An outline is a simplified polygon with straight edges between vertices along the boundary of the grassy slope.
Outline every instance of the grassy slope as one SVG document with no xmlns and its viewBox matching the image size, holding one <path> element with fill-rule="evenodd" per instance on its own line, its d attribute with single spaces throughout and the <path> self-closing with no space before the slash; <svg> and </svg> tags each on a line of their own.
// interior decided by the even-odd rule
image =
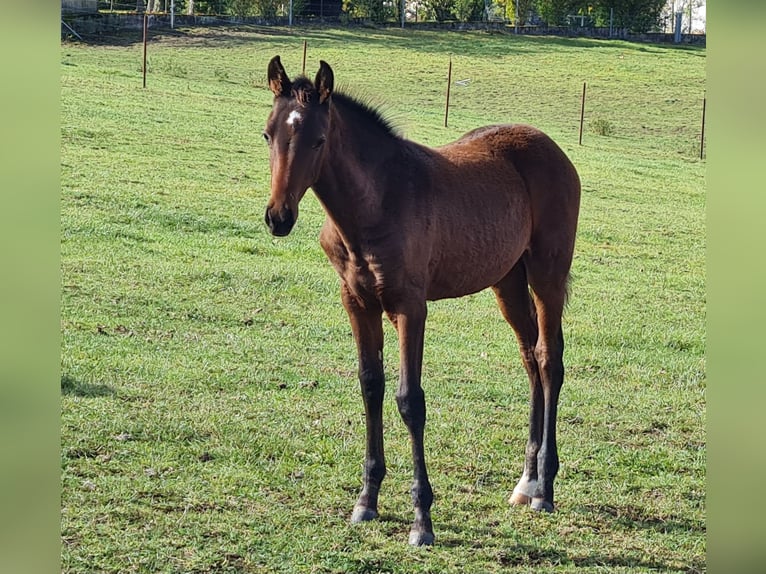
<svg viewBox="0 0 766 574">
<path fill-rule="evenodd" d="M 705 51 L 609 42 L 450 33 L 248 30 L 195 31 L 152 39 L 148 88 L 141 89 L 141 46 L 62 46 L 62 550 L 64 571 L 438 572 L 703 570 L 705 548 L 704 163 L 696 159 Z M 310 74 L 321 58 L 331 63 L 341 84 L 382 104 L 409 137 L 437 146 L 481 124 L 504 121 L 532 122 L 558 140 L 580 170 L 584 192 L 571 301 L 565 318 L 567 378 L 561 400 L 559 434 L 562 466 L 557 484 L 559 511 L 550 517 L 508 507 L 505 501 L 521 469 L 527 418 L 527 387 L 512 337 L 488 293 L 430 305 L 424 371 L 429 413 L 427 450 L 436 499 L 434 510 L 437 547 L 423 552 L 405 547 L 411 517 L 409 445 L 392 399 L 386 405 L 388 476 L 381 499 L 382 521 L 353 528 L 346 522 L 358 488 L 363 441 L 363 416 L 355 375 L 353 342 L 337 294 L 337 280 L 316 242 L 322 211 L 309 193 L 292 236 L 276 241 L 261 222 L 268 191 L 267 155 L 259 135 L 271 105 L 264 78 L 267 59 L 279 52 L 289 72 L 300 70 L 303 38 L 308 38 Z M 581 82 L 589 82 L 585 145 L 577 146 Z M 449 128 L 442 127 L 447 60 L 453 55 L 453 84 Z M 389 390 L 395 385 L 397 354 L 393 330 L 386 326 Z M 587 128 L 596 118 L 610 122 L 615 135 L 598 136 Z"/>
</svg>

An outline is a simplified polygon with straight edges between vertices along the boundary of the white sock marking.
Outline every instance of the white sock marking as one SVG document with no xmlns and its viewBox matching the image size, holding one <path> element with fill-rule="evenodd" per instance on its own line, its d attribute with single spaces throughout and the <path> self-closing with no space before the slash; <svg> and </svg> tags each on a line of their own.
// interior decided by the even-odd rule
<svg viewBox="0 0 766 574">
<path fill-rule="evenodd" d="M 512 492 L 523 494 L 529 497 L 533 497 L 537 486 L 537 480 L 531 480 L 526 476 L 522 476 L 522 477 Z"/>
</svg>

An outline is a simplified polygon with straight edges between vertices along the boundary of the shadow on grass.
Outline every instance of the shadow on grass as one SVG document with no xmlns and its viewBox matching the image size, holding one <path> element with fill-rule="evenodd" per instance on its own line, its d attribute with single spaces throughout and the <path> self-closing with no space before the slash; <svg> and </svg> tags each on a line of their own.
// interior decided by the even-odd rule
<svg viewBox="0 0 766 574">
<path fill-rule="evenodd" d="M 513 54 L 549 51 L 558 47 L 563 49 L 613 47 L 618 41 L 621 49 L 643 52 L 659 53 L 669 50 L 682 49 L 704 57 L 705 47 L 642 43 L 609 39 L 576 37 L 517 35 L 507 32 L 441 30 L 410 28 L 403 29 L 387 26 L 360 26 L 305 25 L 296 27 L 230 24 L 188 27 L 171 29 L 163 28 L 148 29 L 148 41 L 170 46 L 189 47 L 253 46 L 259 41 L 273 43 L 276 38 L 285 41 L 295 40 L 295 50 L 302 50 L 303 39 L 307 41 L 310 50 L 313 42 L 341 43 L 346 46 L 381 45 L 386 48 L 395 47 L 411 48 L 420 52 L 464 56 L 486 56 L 488 49 Z M 143 43 L 142 30 L 122 29 L 105 33 L 81 34 L 85 43 L 93 45 L 120 46 L 129 46 Z"/>
<path fill-rule="evenodd" d="M 598 520 L 608 522 L 613 529 L 641 529 L 652 530 L 663 533 L 683 533 L 698 532 L 703 535 L 706 531 L 704 523 L 675 516 L 662 517 L 649 515 L 643 508 L 632 505 L 628 505 L 617 507 L 609 505 L 587 505 L 577 508 L 577 512 L 585 514 L 596 514 Z"/>
<path fill-rule="evenodd" d="M 301 29 L 290 29 L 282 27 L 257 26 L 251 25 L 222 24 L 192 27 L 166 28 L 149 28 L 147 32 L 147 43 L 155 42 L 178 47 L 213 47 L 247 45 L 251 46 L 259 40 L 272 42 L 275 37 L 286 38 L 293 36 L 302 38 Z M 78 32 L 86 45 L 100 46 L 126 47 L 143 44 L 143 30 L 131 28 L 114 28 L 99 32 Z M 71 37 L 67 40 L 72 43 L 79 43 Z"/>
<path fill-rule="evenodd" d="M 595 567 L 611 569 L 616 568 L 628 568 L 645 569 L 662 572 L 679 571 L 678 564 L 669 564 L 658 559 L 646 555 L 628 554 L 624 556 L 605 554 L 595 551 L 587 556 L 569 556 L 567 552 L 555 549 L 524 545 L 517 545 L 498 552 L 498 560 L 505 567 L 546 567 L 564 565 L 568 565 L 591 568 Z M 692 564 L 683 567 L 683 571 L 690 574 L 704 571 L 705 567 L 703 560 L 694 560 Z"/>
<path fill-rule="evenodd" d="M 678 571 L 682 557 L 667 563 L 661 556 L 652 556 L 644 553 L 616 548 L 596 547 L 586 553 L 535 545 L 521 544 L 510 539 L 494 528 L 454 522 L 444 522 L 436 525 L 436 545 L 445 548 L 471 548 L 489 550 L 503 567 L 545 568 L 559 566 L 614 568 L 634 568 L 661 571 Z M 599 523 L 606 523 L 605 528 L 611 531 L 638 529 L 653 530 L 666 534 L 698 532 L 704 536 L 705 526 L 695 521 L 672 517 L 667 519 L 649 516 L 640 509 L 631 506 L 623 509 L 601 506 L 579 508 L 578 512 L 588 514 L 597 513 Z M 680 569 L 688 574 L 695 574 L 706 570 L 704 558 L 693 558 Z M 402 521 L 400 517 L 391 517 L 398 522 Z"/>
<path fill-rule="evenodd" d="M 100 384 L 84 383 L 76 380 L 68 375 L 61 376 L 61 394 L 67 396 L 72 396 L 88 398 L 111 396 L 115 395 L 115 391 L 110 385 Z"/>
</svg>

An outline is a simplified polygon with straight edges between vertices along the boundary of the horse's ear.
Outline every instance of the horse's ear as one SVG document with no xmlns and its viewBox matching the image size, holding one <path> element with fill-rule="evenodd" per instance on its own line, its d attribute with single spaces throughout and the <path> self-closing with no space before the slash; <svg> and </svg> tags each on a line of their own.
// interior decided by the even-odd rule
<svg viewBox="0 0 766 574">
<path fill-rule="evenodd" d="M 330 96 L 332 94 L 334 82 L 334 75 L 330 66 L 324 61 L 320 59 L 320 67 L 315 79 L 315 87 L 319 95 L 319 100 L 320 104 L 324 103 Z"/>
<path fill-rule="evenodd" d="M 289 96 L 291 91 L 291 83 L 281 62 L 280 57 L 277 55 L 272 58 L 268 66 L 268 77 L 269 87 L 276 96 Z"/>
</svg>

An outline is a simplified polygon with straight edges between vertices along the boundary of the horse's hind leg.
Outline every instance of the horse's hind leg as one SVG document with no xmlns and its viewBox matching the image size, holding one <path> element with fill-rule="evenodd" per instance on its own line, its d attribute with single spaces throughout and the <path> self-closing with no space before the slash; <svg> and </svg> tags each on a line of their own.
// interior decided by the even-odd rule
<svg viewBox="0 0 766 574">
<path fill-rule="evenodd" d="M 382 356 L 383 345 L 382 312 L 379 306 L 373 308 L 362 306 L 344 285 L 342 289 L 342 300 L 349 317 L 358 352 L 359 367 L 358 371 L 366 418 L 366 449 L 363 476 L 363 487 L 352 513 L 351 522 L 356 523 L 371 520 L 378 517 L 378 495 L 381 483 L 386 473 L 384 453 L 382 413 L 385 383 Z"/>
<path fill-rule="evenodd" d="M 564 376 L 564 366 L 563 362 L 564 342 L 562 327 L 562 317 L 567 295 L 567 285 L 571 260 L 571 250 L 546 249 L 539 244 L 537 253 L 542 253 L 543 257 L 525 256 L 524 260 L 528 276 L 528 280 L 534 296 L 538 327 L 538 339 L 533 353 L 537 362 L 542 388 L 543 408 L 542 417 L 542 432 L 537 459 L 538 482 L 532 501 L 532 507 L 537 510 L 554 511 L 554 492 L 553 483 L 559 467 L 556 434 L 557 407 Z"/>
<path fill-rule="evenodd" d="M 535 495 L 538 483 L 538 458 L 543 432 L 544 397 L 541 379 L 535 352 L 538 336 L 536 312 L 530 296 L 526 271 L 523 261 L 519 261 L 509 273 L 497 284 L 493 287 L 501 312 L 516 334 L 523 363 L 528 375 L 530 387 L 530 402 L 529 435 L 525 452 L 525 461 L 523 473 L 510 498 L 511 504 L 529 505 Z"/>
</svg>

